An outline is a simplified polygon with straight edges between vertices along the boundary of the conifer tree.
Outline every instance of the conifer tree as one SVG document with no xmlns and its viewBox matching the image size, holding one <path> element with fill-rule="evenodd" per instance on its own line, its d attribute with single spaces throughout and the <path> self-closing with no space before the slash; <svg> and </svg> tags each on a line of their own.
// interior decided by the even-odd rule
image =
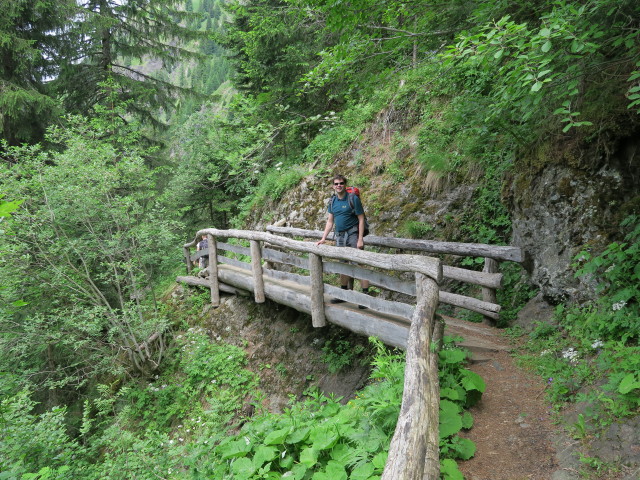
<svg viewBox="0 0 640 480">
<path fill-rule="evenodd" d="M 66 0 L 44 0 L 36 2 L 29 0 L 4 0 L 0 9 L 0 137 L 12 145 L 41 140 L 45 127 L 56 108 L 56 102 L 47 94 L 46 79 L 56 75 L 56 66 L 51 57 L 52 53 L 59 47 L 61 39 L 58 34 L 67 20 L 74 2 Z"/>
<path fill-rule="evenodd" d="M 69 110 L 83 113 L 112 93 L 105 90 L 102 86 L 108 79 L 115 81 L 118 98 L 128 105 L 128 114 L 134 114 L 156 125 L 161 124 L 161 116 L 172 109 L 179 93 L 188 93 L 176 85 L 160 79 L 157 74 L 159 70 L 169 73 L 180 59 L 197 57 L 197 53 L 186 48 L 186 42 L 198 38 L 202 34 L 188 27 L 190 17 L 196 14 L 178 10 L 179 2 L 172 0 L 123 0 L 116 2 L 105 0 L 88 0 L 79 4 L 78 20 L 70 24 L 67 34 L 68 49 L 60 52 L 59 62 L 62 66 L 59 76 L 54 83 L 57 92 L 63 96 L 65 107 Z"/>
</svg>

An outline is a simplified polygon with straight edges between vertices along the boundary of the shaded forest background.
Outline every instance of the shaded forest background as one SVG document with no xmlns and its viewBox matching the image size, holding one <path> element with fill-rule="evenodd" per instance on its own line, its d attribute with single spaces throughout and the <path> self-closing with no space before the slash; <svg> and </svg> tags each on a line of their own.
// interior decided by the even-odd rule
<svg viewBox="0 0 640 480">
<path fill-rule="evenodd" d="M 418 238 L 446 235 L 448 240 L 503 244 L 512 242 L 512 212 L 506 183 L 526 192 L 526 179 L 512 180 L 524 171 L 534 176 L 549 164 L 580 164 L 580 150 L 591 151 L 597 162 L 609 162 L 622 140 L 637 138 L 640 103 L 640 6 L 633 0 L 437 2 L 277 0 L 222 1 L 110 0 L 7 0 L 0 12 L 0 328 L 2 332 L 0 360 L 3 426 L 2 466 L 9 478 L 129 478 L 133 468 L 141 478 L 153 478 L 145 455 L 176 479 L 188 472 L 221 472 L 242 455 L 222 454 L 220 464 L 204 466 L 205 437 L 218 442 L 243 403 L 235 397 L 227 403 L 201 382 L 208 375 L 225 376 L 204 359 L 229 357 L 241 380 L 228 382 L 251 389 L 255 379 L 244 372 L 241 351 L 212 352 L 201 336 L 193 340 L 200 365 L 180 359 L 176 334 L 190 327 L 166 302 L 166 293 L 182 263 L 179 247 L 200 227 L 242 227 L 270 220 L 260 206 L 284 201 L 289 191 L 310 178 L 326 183 L 335 159 L 387 111 L 395 115 L 390 121 L 412 132 L 411 146 L 401 134 L 392 139 L 395 155 L 375 168 L 392 186 L 440 180 L 440 185 L 475 184 L 474 202 L 454 231 L 436 232 L 424 222 L 400 218 L 386 229 Z M 585 243 L 572 268 L 589 288 L 587 295 L 554 296 L 565 335 L 560 339 L 554 330 L 536 330 L 536 339 L 553 342 L 558 353 L 567 347 L 567 333 L 579 339 L 588 359 L 594 341 L 609 345 L 611 356 L 599 361 L 612 391 L 592 417 L 600 425 L 638 412 L 640 385 L 637 357 L 640 269 L 638 179 L 630 173 L 595 243 Z M 213 397 L 217 418 L 195 437 L 189 450 L 151 451 L 177 438 L 176 425 L 192 411 L 191 401 L 206 392 Z M 510 320 L 541 285 L 516 270 L 509 272 L 506 294 L 516 298 Z M 554 394 L 558 402 L 576 399 L 576 383 L 594 380 L 589 372 L 567 366 Z M 176 370 L 190 372 L 171 394 L 149 394 L 145 382 Z M 357 173 L 366 160 L 355 158 L 352 172 L 365 188 L 371 179 Z M 622 171 L 633 172 L 638 161 L 633 155 Z M 559 366 L 546 363 L 539 371 L 543 376 Z"/>
</svg>

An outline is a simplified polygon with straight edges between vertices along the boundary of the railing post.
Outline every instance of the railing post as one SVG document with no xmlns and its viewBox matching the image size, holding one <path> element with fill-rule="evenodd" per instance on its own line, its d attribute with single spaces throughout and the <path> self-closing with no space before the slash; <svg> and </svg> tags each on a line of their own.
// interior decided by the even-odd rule
<svg viewBox="0 0 640 480">
<path fill-rule="evenodd" d="M 264 282 L 263 275 L 261 251 L 259 241 L 254 240 L 250 240 L 250 247 L 252 271 L 254 287 L 254 298 L 257 303 L 264 303 L 265 301 Z"/>
<path fill-rule="evenodd" d="M 483 287 L 482 292 L 483 301 L 495 304 L 497 304 L 497 296 L 495 288 Z M 498 273 L 498 263 L 495 259 L 486 257 L 483 270 L 484 273 Z M 488 324 L 494 324 L 494 321 L 491 317 L 485 316 L 483 318 L 483 323 Z"/>
<path fill-rule="evenodd" d="M 183 250 L 185 257 L 186 266 L 187 274 L 190 274 L 192 270 L 192 266 L 190 256 L 190 249 L 187 247 L 183 247 Z"/>
<path fill-rule="evenodd" d="M 322 256 L 311 253 L 309 255 L 309 268 L 311 280 L 311 290 L 310 294 L 311 298 L 311 309 L 312 323 L 313 327 L 322 327 L 327 325 L 324 308 L 324 290 L 323 273 Z"/>
<path fill-rule="evenodd" d="M 214 306 L 220 306 L 220 295 L 218 273 L 217 250 L 217 240 L 211 234 L 207 234 L 208 251 L 209 275 L 211 298 L 211 304 Z"/>
<path fill-rule="evenodd" d="M 405 374 L 403 399 L 397 425 L 390 445 L 387 462 L 380 480 L 438 480 L 439 474 L 439 392 L 437 360 L 432 357 L 439 355 L 437 350 L 431 348 L 434 330 L 434 317 L 438 302 L 439 287 L 436 281 L 421 273 L 416 273 L 417 302 L 411 324 L 407 341 Z"/>
</svg>

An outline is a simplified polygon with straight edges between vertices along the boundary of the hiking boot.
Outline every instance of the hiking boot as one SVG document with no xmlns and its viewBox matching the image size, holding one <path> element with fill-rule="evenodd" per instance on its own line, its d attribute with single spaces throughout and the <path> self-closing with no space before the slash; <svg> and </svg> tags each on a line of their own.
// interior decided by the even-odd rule
<svg viewBox="0 0 640 480">
<path fill-rule="evenodd" d="M 368 309 L 368 307 L 363 305 L 358 305 L 358 308 L 363 310 L 364 309 Z"/>
<path fill-rule="evenodd" d="M 330 301 L 331 304 L 335 304 L 344 303 L 345 301 L 341 299 L 336 298 L 332 298 Z"/>
</svg>

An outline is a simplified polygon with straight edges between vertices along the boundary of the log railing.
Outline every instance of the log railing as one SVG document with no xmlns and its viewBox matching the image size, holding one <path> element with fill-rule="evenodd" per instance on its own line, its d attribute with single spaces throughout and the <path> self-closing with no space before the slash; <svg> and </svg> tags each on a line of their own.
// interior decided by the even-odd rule
<svg viewBox="0 0 640 480">
<path fill-rule="evenodd" d="M 496 290 L 502 287 L 502 274 L 498 272 L 498 261 L 504 261 L 523 262 L 524 258 L 522 248 L 510 246 L 500 246 L 471 243 L 441 242 L 437 241 L 384 237 L 369 235 L 365 238 L 365 244 L 369 246 L 387 248 L 402 251 L 423 252 L 429 254 L 445 254 L 459 256 L 483 257 L 485 263 L 483 272 L 445 265 L 442 266 L 444 278 L 478 286 L 482 288 L 482 299 L 461 295 L 440 290 L 439 295 L 440 303 L 466 309 L 480 314 L 487 319 L 498 320 L 501 308 L 497 301 Z M 275 234 L 299 237 L 310 239 L 319 239 L 324 235 L 322 231 L 283 227 L 268 226 L 267 231 Z M 415 283 L 398 281 L 391 290 L 415 296 Z M 375 286 L 383 286 L 373 278 L 368 278 Z M 332 239 L 332 232 L 328 238 Z"/>
<path fill-rule="evenodd" d="M 197 240 L 184 245 L 185 260 L 190 273 L 192 262 L 204 254 L 209 257 L 208 278 L 178 277 L 178 281 L 210 287 L 212 304 L 218 305 L 220 301 L 220 290 L 251 289 L 257 302 L 264 302 L 266 295 L 274 296 L 281 292 L 264 279 L 273 279 L 310 288 L 308 296 L 296 296 L 280 293 L 280 299 L 284 304 L 293 297 L 299 310 L 310 311 L 313 325 L 319 327 L 326 325 L 328 313 L 340 308 L 338 317 L 334 315 L 334 323 L 343 318 L 348 319 L 342 325 L 359 333 L 358 316 L 365 317 L 366 325 L 373 324 L 374 318 L 369 310 L 363 313 L 355 311 L 348 315 L 349 310 L 325 304 L 325 293 L 349 302 L 358 303 L 393 319 L 389 324 L 405 321 L 411 325 L 403 339 L 384 329 L 369 332 L 389 344 L 405 348 L 407 352 L 403 400 L 396 430 L 390 445 L 389 456 L 381 480 L 437 480 L 439 476 L 439 393 L 437 357 L 444 324 L 435 321 L 435 311 L 438 304 L 439 284 L 443 278 L 441 260 L 421 255 L 388 254 L 341 248 L 294 240 L 266 233 L 251 231 L 206 229 L 198 232 L 195 239 L 207 234 L 208 249 L 190 255 Z M 343 273 L 360 278 L 367 278 L 389 289 L 400 288 L 416 297 L 416 306 L 378 299 L 358 292 L 343 290 L 324 283 L 324 273 Z M 307 276 L 265 268 L 263 262 L 280 263 L 309 271 Z M 385 272 L 398 272 L 414 274 L 415 282 L 412 287 Z M 217 241 L 232 238 L 248 241 L 249 247 Z M 221 255 L 224 251 L 250 258 L 250 263 Z M 354 320 L 354 325 L 348 325 L 350 319 Z"/>
</svg>

